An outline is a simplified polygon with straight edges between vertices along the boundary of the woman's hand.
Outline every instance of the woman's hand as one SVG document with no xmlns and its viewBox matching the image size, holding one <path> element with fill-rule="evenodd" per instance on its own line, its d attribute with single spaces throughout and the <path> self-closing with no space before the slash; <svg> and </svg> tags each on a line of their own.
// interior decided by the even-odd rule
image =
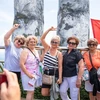
<svg viewBox="0 0 100 100">
<path fill-rule="evenodd" d="M 19 24 L 14 24 L 13 28 L 16 29 L 21 25 Z"/>
<path fill-rule="evenodd" d="M 32 79 L 32 78 L 36 78 L 35 77 L 34 75 L 30 73 L 28 76 L 28 77 Z"/>
<path fill-rule="evenodd" d="M 61 84 L 62 83 L 62 79 L 60 77 L 57 81 L 57 84 Z"/>
<path fill-rule="evenodd" d="M 7 78 L 7 83 L 6 82 L 4 82 L 1 84 L 1 89 L 0 89 L 0 100 L 20 100 L 21 95 L 20 95 L 20 87 L 19 87 L 18 80 L 17 80 L 17 77 L 16 74 L 13 73 L 8 71 L 8 70 L 4 70 L 4 72 Z M 7 84 L 8 83 L 8 84 Z"/>
<path fill-rule="evenodd" d="M 77 79 L 76 83 L 76 87 L 79 88 L 81 87 L 81 79 Z"/>
<path fill-rule="evenodd" d="M 53 25 L 50 29 L 50 31 L 56 31 L 57 28 L 54 28 Z"/>
</svg>

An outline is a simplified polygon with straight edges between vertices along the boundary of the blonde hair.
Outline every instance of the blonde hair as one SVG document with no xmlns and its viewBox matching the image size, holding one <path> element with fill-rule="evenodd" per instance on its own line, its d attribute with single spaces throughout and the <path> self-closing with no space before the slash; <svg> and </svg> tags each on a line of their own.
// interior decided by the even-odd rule
<svg viewBox="0 0 100 100">
<path fill-rule="evenodd" d="M 51 41 L 55 39 L 59 41 L 57 42 L 60 42 L 60 37 L 61 36 L 57 35 L 53 37 L 52 36 Z"/>
<path fill-rule="evenodd" d="M 37 44 L 38 40 L 37 37 L 33 35 L 29 36 L 26 38 L 26 45 L 28 46 L 29 41 L 32 39 L 34 39 L 36 42 Z"/>
<path fill-rule="evenodd" d="M 25 44 L 26 40 L 26 38 L 22 35 L 17 35 L 14 39 L 14 43 L 16 40 L 20 40 L 19 39 L 23 41 L 23 46 Z"/>
</svg>

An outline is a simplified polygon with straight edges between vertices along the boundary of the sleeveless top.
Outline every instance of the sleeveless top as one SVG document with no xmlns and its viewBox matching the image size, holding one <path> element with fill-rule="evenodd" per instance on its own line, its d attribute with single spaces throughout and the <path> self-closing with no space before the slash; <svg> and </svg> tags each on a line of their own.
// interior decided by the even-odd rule
<svg viewBox="0 0 100 100">
<path fill-rule="evenodd" d="M 26 69 L 32 74 L 34 73 L 37 73 L 38 74 L 38 70 L 39 70 L 39 63 L 38 62 L 39 61 L 39 55 L 37 51 L 36 52 L 35 56 L 32 54 L 32 52 L 28 50 L 28 55 L 25 64 Z M 23 71 L 21 71 L 21 74 L 26 74 Z M 35 57 L 35 56 L 37 56 Z M 37 60 L 38 59 L 38 61 Z M 37 58 L 36 57 L 37 57 Z"/>
<path fill-rule="evenodd" d="M 92 62 L 95 68 L 98 69 L 100 66 L 100 50 L 95 51 L 97 52 L 92 56 Z M 88 51 L 83 54 L 84 60 L 89 71 L 91 68 L 92 68 L 89 56 L 89 52 Z"/>
<path fill-rule="evenodd" d="M 53 68 L 57 68 L 58 66 L 58 60 L 57 55 L 55 56 L 50 55 L 50 54 L 49 50 L 46 54 L 45 52 L 44 61 L 44 67 L 46 68 L 47 67 L 52 69 Z"/>
</svg>

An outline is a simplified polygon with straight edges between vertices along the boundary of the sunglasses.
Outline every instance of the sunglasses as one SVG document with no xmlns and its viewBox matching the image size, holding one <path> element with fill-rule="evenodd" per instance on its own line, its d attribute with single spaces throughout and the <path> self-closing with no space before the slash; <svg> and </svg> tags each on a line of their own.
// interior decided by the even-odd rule
<svg viewBox="0 0 100 100">
<path fill-rule="evenodd" d="M 20 40 L 18 40 L 18 44 L 19 42 L 20 44 L 21 45 L 25 44 Z"/>
<path fill-rule="evenodd" d="M 69 46 L 70 44 L 75 45 L 76 45 L 76 43 L 72 42 L 68 42 Z"/>
<path fill-rule="evenodd" d="M 98 46 L 95 44 L 88 44 L 89 47 L 94 46 Z"/>
<path fill-rule="evenodd" d="M 58 42 L 51 41 L 52 44 L 58 44 Z"/>
</svg>

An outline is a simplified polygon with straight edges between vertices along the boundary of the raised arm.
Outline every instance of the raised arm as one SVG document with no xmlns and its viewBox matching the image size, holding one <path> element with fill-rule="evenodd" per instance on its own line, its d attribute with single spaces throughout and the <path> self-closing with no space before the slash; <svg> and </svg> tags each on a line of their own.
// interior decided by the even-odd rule
<svg viewBox="0 0 100 100">
<path fill-rule="evenodd" d="M 48 45 L 45 39 L 46 35 L 51 31 L 55 31 L 57 29 L 53 27 L 52 27 L 50 28 L 46 31 L 45 31 L 41 37 L 41 42 L 45 50 L 48 50 L 50 46 L 49 47 L 49 43 Z"/>
<path fill-rule="evenodd" d="M 19 26 L 19 24 L 14 24 L 14 26 L 5 34 L 4 39 L 5 46 L 8 46 L 10 43 L 10 38 L 9 40 L 10 37 L 13 33 Z"/>
</svg>

